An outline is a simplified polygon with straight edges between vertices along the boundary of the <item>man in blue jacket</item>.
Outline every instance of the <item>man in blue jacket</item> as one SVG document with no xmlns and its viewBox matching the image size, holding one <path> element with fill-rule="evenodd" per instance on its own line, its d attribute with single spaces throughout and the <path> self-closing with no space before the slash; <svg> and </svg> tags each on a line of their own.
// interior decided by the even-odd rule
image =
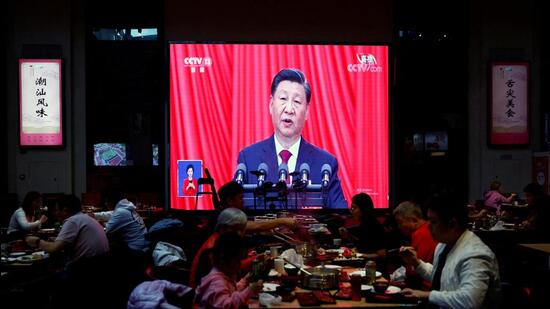
<svg viewBox="0 0 550 309">
<path fill-rule="evenodd" d="M 149 250 L 149 243 L 145 238 L 145 234 L 147 233 L 147 229 L 142 217 L 137 213 L 135 205 L 129 200 L 124 198 L 117 203 L 113 211 L 94 213 L 95 219 L 107 221 L 106 227 L 105 231 L 110 240 L 122 240 L 127 247 L 131 250 L 144 252 Z"/>
</svg>

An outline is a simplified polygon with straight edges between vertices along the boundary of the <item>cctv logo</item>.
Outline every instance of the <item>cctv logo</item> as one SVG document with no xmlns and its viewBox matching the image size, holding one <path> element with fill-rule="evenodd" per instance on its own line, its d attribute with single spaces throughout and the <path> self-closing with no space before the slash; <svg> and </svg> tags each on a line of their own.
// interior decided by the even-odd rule
<svg viewBox="0 0 550 309">
<path fill-rule="evenodd" d="M 206 68 L 212 65 L 212 59 L 209 57 L 185 57 L 183 61 L 186 67 L 190 67 L 191 73 L 193 73 L 197 72 L 197 69 L 200 73 L 204 73 Z"/>
<path fill-rule="evenodd" d="M 348 64 L 347 67 L 348 72 L 357 73 L 371 72 L 372 73 L 382 73 L 382 67 L 377 64 L 377 61 L 375 56 L 371 54 L 357 53 L 356 56 L 358 63 L 354 64 Z"/>
</svg>

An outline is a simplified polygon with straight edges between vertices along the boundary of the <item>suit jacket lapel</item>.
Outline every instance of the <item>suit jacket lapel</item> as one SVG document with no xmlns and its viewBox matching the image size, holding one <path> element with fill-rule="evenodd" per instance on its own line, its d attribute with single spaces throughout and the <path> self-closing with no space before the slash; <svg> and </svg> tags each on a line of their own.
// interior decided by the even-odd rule
<svg viewBox="0 0 550 309">
<path fill-rule="evenodd" d="M 310 153 L 311 153 L 313 149 L 309 143 L 302 137 L 299 150 L 296 166 L 296 170 L 300 169 L 301 164 L 305 162 L 304 158 L 308 158 L 310 159 L 312 158 Z M 313 163 L 314 162 L 306 162 L 310 165 L 310 168 Z"/>
<path fill-rule="evenodd" d="M 262 148 L 261 161 L 267 164 L 269 169 L 268 174 L 267 180 L 273 182 L 277 179 L 278 164 L 277 157 L 274 140 L 274 135 L 267 139 Z"/>
</svg>

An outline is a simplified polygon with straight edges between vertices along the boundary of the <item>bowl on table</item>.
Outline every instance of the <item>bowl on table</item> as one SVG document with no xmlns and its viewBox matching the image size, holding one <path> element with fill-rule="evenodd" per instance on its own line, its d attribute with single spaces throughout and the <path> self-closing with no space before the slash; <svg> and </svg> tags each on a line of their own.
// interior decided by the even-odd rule
<svg viewBox="0 0 550 309">
<path fill-rule="evenodd" d="M 389 285 L 389 281 L 385 280 L 377 280 L 373 283 L 373 287 L 376 293 L 384 293 L 388 287 Z"/>
</svg>

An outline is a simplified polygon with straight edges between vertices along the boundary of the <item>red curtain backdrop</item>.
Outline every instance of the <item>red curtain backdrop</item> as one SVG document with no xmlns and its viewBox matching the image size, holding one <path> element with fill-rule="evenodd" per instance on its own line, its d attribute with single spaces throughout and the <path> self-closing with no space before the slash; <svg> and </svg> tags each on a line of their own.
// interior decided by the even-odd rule
<svg viewBox="0 0 550 309">
<path fill-rule="evenodd" d="M 304 72 L 312 88 L 309 116 L 303 132 L 305 139 L 333 154 L 339 161 L 339 173 L 345 198 L 350 202 L 353 195 L 363 191 L 370 194 L 377 208 L 388 207 L 389 179 L 388 78 L 388 46 L 310 45 L 197 44 L 170 44 L 170 182 L 171 208 L 179 209 L 213 209 L 210 196 L 202 196 L 195 205 L 195 198 L 178 197 L 178 160 L 201 160 L 203 168 L 208 168 L 218 187 L 232 179 L 240 149 L 250 144 L 264 139 L 273 134 L 273 128 L 269 111 L 270 87 L 273 76 L 283 68 L 298 68 Z"/>
</svg>

